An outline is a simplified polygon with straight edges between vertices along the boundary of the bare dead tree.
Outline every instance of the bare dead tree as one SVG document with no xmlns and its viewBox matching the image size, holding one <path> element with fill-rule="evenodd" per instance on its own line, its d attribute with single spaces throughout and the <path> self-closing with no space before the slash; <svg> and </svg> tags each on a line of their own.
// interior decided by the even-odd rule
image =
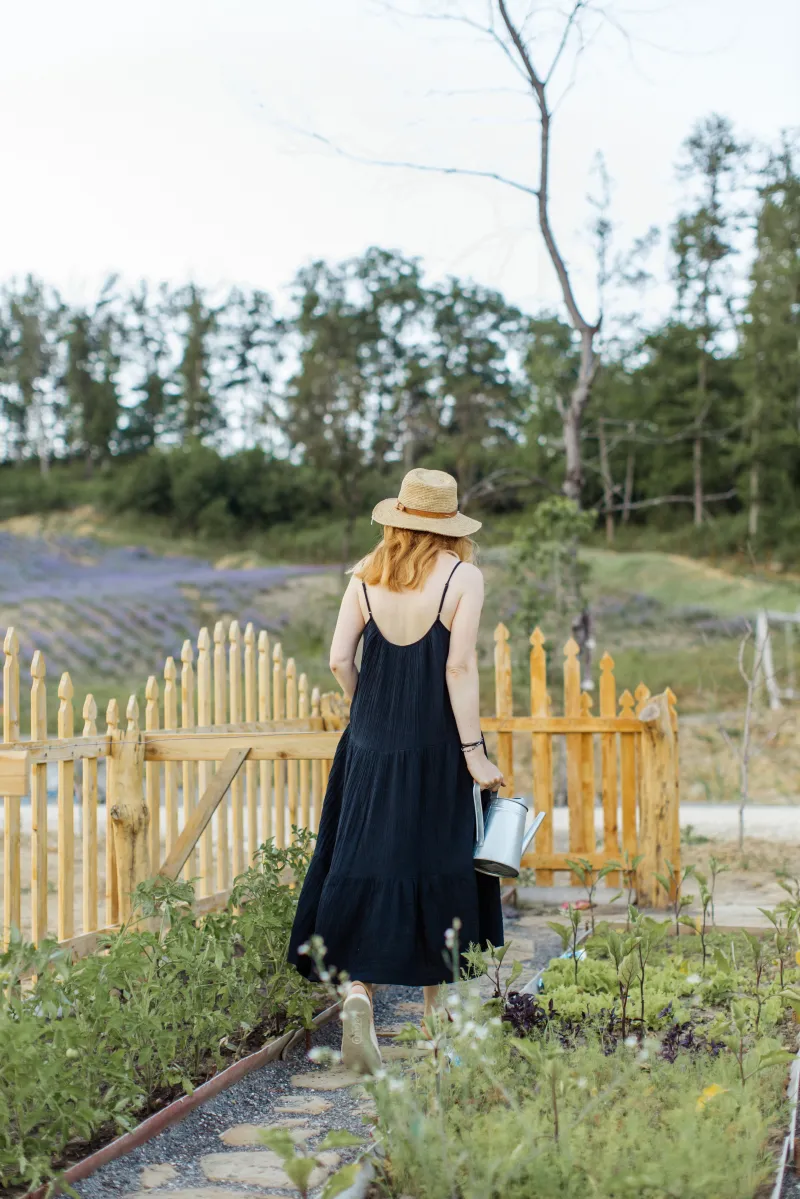
<svg viewBox="0 0 800 1199">
<path fill-rule="evenodd" d="M 491 180 L 527 194 L 535 201 L 538 227 L 557 278 L 563 301 L 580 347 L 577 377 L 568 399 L 556 400 L 562 425 L 565 466 L 562 489 L 565 496 L 580 504 L 584 481 L 584 466 L 582 456 L 582 423 L 600 364 L 598 340 L 602 322 L 602 311 L 591 320 L 577 298 L 573 279 L 556 237 L 551 217 L 550 177 L 554 109 L 554 75 L 573 44 L 578 56 L 589 39 L 585 26 L 590 16 L 596 24 L 606 20 L 620 28 L 594 0 L 574 0 L 564 16 L 549 63 L 544 67 L 537 62 L 540 52 L 539 40 L 531 29 L 531 12 L 519 18 L 513 14 L 510 0 L 486 0 L 487 16 L 485 23 L 458 12 L 409 11 L 387 1 L 382 7 L 397 15 L 425 20 L 458 22 L 485 36 L 503 56 L 523 86 L 525 95 L 532 101 L 538 127 L 538 153 L 533 154 L 531 164 L 534 181 L 530 183 L 493 171 L 378 158 L 349 153 L 324 134 L 299 131 L 348 160 L 377 166 Z"/>
</svg>

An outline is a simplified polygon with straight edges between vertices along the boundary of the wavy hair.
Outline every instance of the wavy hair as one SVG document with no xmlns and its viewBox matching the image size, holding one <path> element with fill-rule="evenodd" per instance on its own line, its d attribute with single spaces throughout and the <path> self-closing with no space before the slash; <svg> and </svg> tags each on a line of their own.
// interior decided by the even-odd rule
<svg viewBox="0 0 800 1199">
<path fill-rule="evenodd" d="M 437 533 L 384 526 L 383 537 L 372 552 L 354 568 L 353 573 L 369 585 L 381 585 L 394 592 L 421 588 L 435 566 L 439 552 L 448 551 L 467 563 L 474 561 L 476 549 L 475 544 L 469 537 L 450 537 Z"/>
</svg>

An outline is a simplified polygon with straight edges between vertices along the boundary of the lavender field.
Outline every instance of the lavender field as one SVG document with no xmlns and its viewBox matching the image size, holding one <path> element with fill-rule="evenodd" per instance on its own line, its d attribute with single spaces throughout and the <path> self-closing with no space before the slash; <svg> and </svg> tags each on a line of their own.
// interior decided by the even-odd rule
<svg viewBox="0 0 800 1199">
<path fill-rule="evenodd" d="M 280 636 L 305 607 L 303 579 L 323 583 L 319 567 L 270 566 L 243 569 L 219 568 L 209 561 L 187 556 L 160 556 L 144 547 L 115 547 L 85 537 L 22 537 L 0 529 L 0 635 L 12 624 L 19 635 L 21 655 L 21 708 L 25 714 L 31 656 L 36 648 L 44 654 L 47 670 L 49 711 L 53 712 L 58 681 L 63 671 L 69 671 L 75 688 L 76 713 L 86 691 L 92 690 L 100 706 L 114 694 L 123 706 L 129 692 L 141 696 L 148 674 L 162 674 L 165 659 L 172 654 L 178 663 L 182 644 L 187 637 L 194 643 L 200 627 L 236 617 L 243 629 L 249 621 Z M 289 654 L 301 647 L 287 646 Z"/>
</svg>

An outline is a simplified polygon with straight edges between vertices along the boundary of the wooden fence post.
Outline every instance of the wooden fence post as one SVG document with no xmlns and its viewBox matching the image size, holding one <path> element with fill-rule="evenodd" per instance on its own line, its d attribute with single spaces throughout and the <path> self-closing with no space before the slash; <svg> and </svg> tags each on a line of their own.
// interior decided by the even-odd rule
<svg viewBox="0 0 800 1199">
<path fill-rule="evenodd" d="M 553 782 L 552 739 L 549 734 L 532 734 L 533 794 L 536 812 L 546 812 L 546 818 L 537 836 L 536 851 L 545 854 L 553 854 Z M 549 716 L 546 673 L 545 637 L 537 626 L 530 638 L 530 672 L 531 716 Z M 553 885 L 554 873 L 548 869 L 536 869 L 536 884 L 544 886 Z"/>
<path fill-rule="evenodd" d="M 98 791 L 98 765 L 96 757 L 83 760 L 82 777 L 82 826 L 83 886 L 82 891 L 83 933 L 91 932 L 98 927 L 98 849 L 97 826 Z M 90 693 L 85 700 L 82 713 L 84 719 L 83 736 L 87 738 L 97 736 L 97 704 Z"/>
<path fill-rule="evenodd" d="M 670 897 L 657 881 L 656 874 L 667 875 L 666 862 L 679 869 L 679 846 L 674 845 L 675 811 L 678 801 L 675 765 L 676 745 L 667 695 L 662 693 L 649 700 L 638 715 L 642 725 L 640 759 L 641 765 L 640 788 L 640 851 L 642 859 L 637 872 L 638 901 L 641 907 L 664 908 L 669 907 Z"/>
<path fill-rule="evenodd" d="M 271 665 L 269 636 L 265 630 L 260 630 L 257 641 L 258 659 L 257 677 L 258 687 L 258 723 L 269 721 L 271 706 L 270 699 Z M 261 796 L 261 843 L 266 843 L 273 835 L 272 802 L 270 779 L 271 772 L 268 761 L 259 763 L 259 781 Z"/>
<path fill-rule="evenodd" d="M 46 937 L 48 920 L 47 901 L 48 832 L 47 825 L 47 764 L 33 765 L 31 772 L 31 918 L 32 940 L 36 945 Z M 31 692 L 31 740 L 47 739 L 46 671 L 45 660 L 40 651 L 35 651 L 31 666 L 32 685 Z"/>
<path fill-rule="evenodd" d="M 165 820 L 165 835 L 166 853 L 168 854 L 178 835 L 178 763 L 168 761 L 164 766 Z M 177 672 L 174 658 L 170 655 L 166 660 L 164 668 L 164 687 L 163 702 L 164 706 L 163 729 L 168 730 L 177 730 L 178 725 L 177 684 Z"/>
<path fill-rule="evenodd" d="M 594 817 L 596 786 L 595 780 L 594 737 L 593 733 L 582 733 L 581 738 L 581 772 L 583 803 L 583 835 L 584 845 L 594 853 L 596 846 Z M 592 698 L 588 692 L 584 691 L 580 695 L 581 717 L 587 720 L 591 719 Z"/>
<path fill-rule="evenodd" d="M 509 635 L 508 630 L 502 622 L 496 626 L 494 637 L 495 641 L 495 705 L 497 717 L 513 717 L 513 691 L 510 648 L 508 642 Z M 502 796 L 514 796 L 513 734 L 509 732 L 497 734 L 498 766 L 505 779 L 505 786 L 499 791 Z"/>
<path fill-rule="evenodd" d="M 58 806 L 58 876 L 57 880 L 58 912 L 57 928 L 59 940 L 66 940 L 74 936 L 75 862 L 74 833 L 74 761 L 58 762 L 58 786 L 57 790 Z M 73 685 L 69 673 L 62 674 L 58 689 L 59 703 L 57 730 L 59 739 L 71 739 L 74 735 Z"/>
<path fill-rule="evenodd" d="M 145 768 L 145 783 L 146 797 L 149 813 L 150 867 L 151 874 L 157 874 L 161 861 L 160 826 L 161 791 L 161 765 L 156 762 L 147 762 Z M 149 676 L 145 688 L 145 731 L 156 731 L 159 727 L 159 686 L 155 676 Z"/>
<path fill-rule="evenodd" d="M 122 924 L 128 920 L 131 913 L 133 892 L 138 884 L 146 879 L 149 872 L 150 852 L 147 833 L 149 813 L 144 798 L 144 741 L 140 734 L 138 719 L 138 706 L 135 697 L 131 695 L 127 707 L 127 728 L 125 733 L 118 729 L 112 737 L 111 752 L 115 765 L 113 775 L 114 789 L 111 797 L 110 818 L 113 829 L 119 902 L 119 917 Z"/>
<path fill-rule="evenodd" d="M 584 809 L 582 739 L 581 734 L 569 733 L 565 736 L 566 752 L 567 793 L 569 816 L 569 849 L 571 857 L 578 858 L 594 847 L 587 843 Z M 564 646 L 564 715 L 568 718 L 581 718 L 581 709 L 579 647 L 574 639 L 570 638 Z M 570 881 L 575 886 L 580 885 L 580 880 L 573 874 Z"/>
<path fill-rule="evenodd" d="M 291 831 L 298 823 L 298 761 L 289 761 L 287 765 L 287 782 L 289 821 L 288 839 L 291 843 L 293 837 Z M 286 719 L 296 719 L 298 715 L 298 701 L 296 664 L 294 658 L 289 658 L 286 664 Z"/>
<path fill-rule="evenodd" d="M 4 801 L 4 862 L 3 947 L 9 944 L 12 929 L 21 930 L 21 808 L 19 796 L 5 796 Z M 20 734 L 19 703 L 19 642 L 14 627 L 8 627 L 4 640 L 3 697 L 3 742 L 8 743 L 18 741 Z"/>
<path fill-rule="evenodd" d="M 299 762 L 299 776 L 300 810 L 299 823 L 302 828 L 310 829 L 310 760 L 304 759 Z M 298 713 L 301 718 L 309 718 L 309 691 L 307 675 L 303 672 L 300 676 L 298 689 L 299 701 Z"/>
<path fill-rule="evenodd" d="M 310 828 L 315 834 L 318 830 L 323 798 L 322 777 L 322 761 L 314 758 L 311 765 L 311 811 Z M 321 717 L 321 698 L 319 689 L 315 687 L 312 691 L 311 698 L 311 711 L 312 717 Z"/>
<path fill-rule="evenodd" d="M 274 786 L 274 831 L 275 845 L 279 848 L 286 847 L 285 822 L 285 763 L 276 759 L 273 772 Z M 273 720 L 282 720 L 285 715 L 285 688 L 282 645 L 277 642 L 273 649 Z"/>
<path fill-rule="evenodd" d="M 603 847 L 605 852 L 618 860 L 620 853 L 618 822 L 618 781 L 617 758 L 617 736 L 614 732 L 601 734 L 601 766 L 603 821 Z M 599 693 L 601 718 L 615 718 L 617 710 L 614 662 L 609 654 L 605 653 L 600 662 L 600 676 Z M 620 872 L 612 872 L 607 877 L 608 886 L 620 887 Z"/>
<path fill-rule="evenodd" d="M 195 682 L 193 662 L 194 658 L 193 648 L 190 640 L 186 639 L 183 644 L 181 654 L 182 667 L 181 672 L 181 728 L 190 729 L 195 728 Z M 183 827 L 189 822 L 196 803 L 197 772 L 195 763 L 188 761 L 183 763 L 182 776 L 183 806 Z M 194 849 L 185 863 L 184 878 L 190 882 L 196 875 L 196 854 Z"/>
<path fill-rule="evenodd" d="M 232 620 L 229 629 L 229 688 L 230 700 L 229 719 L 232 725 L 240 725 L 242 721 L 242 636 L 238 621 Z M 230 787 L 232 818 L 232 870 L 234 879 L 245 870 L 244 817 L 244 801 L 243 778 L 238 772 Z"/>
<path fill-rule="evenodd" d="M 223 623 L 218 620 L 213 629 L 214 651 L 213 655 L 214 677 L 214 722 L 217 726 L 227 723 L 227 701 L 225 635 Z M 217 849 L 216 876 L 216 891 L 227 891 L 230 880 L 228 823 L 228 804 L 224 798 L 216 811 Z"/>
<path fill-rule="evenodd" d="M 197 722 L 200 727 L 209 728 L 212 722 L 212 683 L 210 646 L 211 642 L 207 627 L 199 630 L 197 642 Z M 213 832 L 210 824 L 200 838 L 199 894 L 204 897 L 213 891 Z M 201 797 L 208 787 L 211 774 L 211 763 L 201 761 L 198 765 L 198 790 Z"/>
<path fill-rule="evenodd" d="M 115 775 L 117 764 L 110 751 L 106 761 L 105 813 L 106 817 L 105 842 L 105 926 L 116 926 L 119 918 L 119 904 L 117 872 L 115 854 L 115 842 L 110 814 L 111 798 L 116 789 Z M 106 730 L 112 744 L 119 725 L 119 709 L 117 700 L 112 698 L 107 705 L 106 714 Z"/>
<path fill-rule="evenodd" d="M 251 621 L 247 623 L 244 635 L 244 689 L 245 721 L 249 724 L 255 724 L 257 717 L 257 666 L 255 630 Z M 247 861 L 252 864 L 258 847 L 258 769 L 255 763 L 247 762 L 245 766 L 245 780 L 247 823 Z"/>
<path fill-rule="evenodd" d="M 620 782 L 622 825 L 622 850 L 631 862 L 636 855 L 638 845 L 637 822 L 637 747 L 638 733 L 621 733 L 620 738 Z M 634 699 L 629 690 L 625 690 L 620 697 L 620 718 L 631 720 L 634 716 Z"/>
</svg>

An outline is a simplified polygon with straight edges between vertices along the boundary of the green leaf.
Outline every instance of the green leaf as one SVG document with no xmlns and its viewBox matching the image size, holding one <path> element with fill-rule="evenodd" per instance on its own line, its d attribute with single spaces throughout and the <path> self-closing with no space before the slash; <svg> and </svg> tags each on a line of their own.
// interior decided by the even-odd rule
<svg viewBox="0 0 800 1199">
<path fill-rule="evenodd" d="M 356 1162 L 343 1167 L 328 1179 L 322 1192 L 321 1199 L 333 1199 L 355 1183 L 362 1168 L 360 1163 Z"/>
<path fill-rule="evenodd" d="M 289 1132 L 283 1129 L 265 1129 L 258 1132 L 259 1141 L 278 1155 L 286 1163 L 296 1157 L 296 1151 L 294 1143 Z"/>
<path fill-rule="evenodd" d="M 329 1131 L 319 1146 L 320 1150 L 334 1149 L 355 1147 L 363 1144 L 363 1139 L 344 1129 Z"/>
<path fill-rule="evenodd" d="M 290 1160 L 284 1159 L 284 1169 L 289 1179 L 304 1196 L 308 1192 L 309 1180 L 317 1164 L 314 1158 L 299 1155 Z"/>
</svg>

